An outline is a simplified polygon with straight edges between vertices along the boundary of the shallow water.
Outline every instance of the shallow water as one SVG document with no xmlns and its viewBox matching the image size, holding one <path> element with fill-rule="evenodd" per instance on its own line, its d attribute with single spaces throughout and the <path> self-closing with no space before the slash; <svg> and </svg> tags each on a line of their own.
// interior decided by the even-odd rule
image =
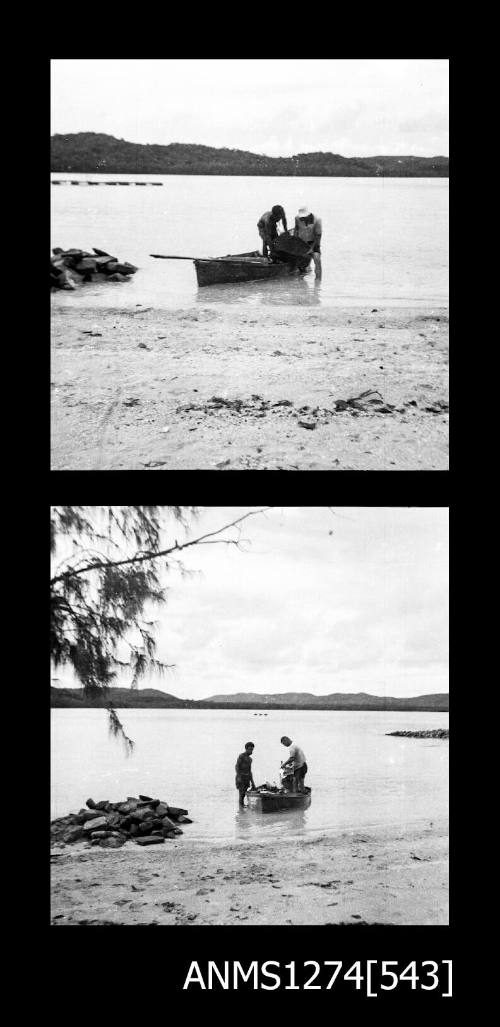
<svg viewBox="0 0 500 1027">
<path fill-rule="evenodd" d="M 54 303 L 59 306 L 147 307 L 168 308 L 202 304 L 363 306 L 367 304 L 444 306 L 448 300 L 448 179 L 277 178 L 208 176 L 86 175 L 52 174 L 52 179 L 94 180 L 103 183 L 98 186 L 52 185 L 52 246 L 91 248 L 96 246 L 137 265 L 141 270 L 125 283 L 91 283 L 76 292 L 53 292 Z M 261 246 L 255 223 L 263 212 L 278 202 L 284 206 L 291 228 L 298 208 L 306 203 L 323 221 L 322 259 L 323 273 L 320 281 L 312 273 L 263 283 L 197 288 L 194 265 L 188 261 L 151 259 L 151 252 L 206 257 L 250 251 Z M 162 187 L 104 186 L 105 180 L 160 181 Z"/>
<path fill-rule="evenodd" d="M 144 793 L 188 809 L 194 823 L 184 829 L 193 838 L 258 841 L 293 834 L 313 833 L 322 830 L 363 829 L 373 825 L 410 826 L 448 817 L 448 740 L 385 737 L 388 731 L 448 727 L 448 713 L 271 711 L 265 716 L 246 711 L 172 710 L 119 710 L 126 732 L 137 744 L 133 755 L 127 758 L 120 744 L 109 737 L 107 715 L 104 710 L 52 709 L 52 817 L 62 816 L 85 805 L 86 798 L 117 800 Z M 306 782 L 313 789 L 310 809 L 265 815 L 246 809 L 238 810 L 233 766 L 246 741 L 255 742 L 253 770 L 257 786 L 268 780 L 279 783 L 279 765 L 287 753 L 279 739 L 285 731 L 304 748 L 309 770 Z"/>
</svg>

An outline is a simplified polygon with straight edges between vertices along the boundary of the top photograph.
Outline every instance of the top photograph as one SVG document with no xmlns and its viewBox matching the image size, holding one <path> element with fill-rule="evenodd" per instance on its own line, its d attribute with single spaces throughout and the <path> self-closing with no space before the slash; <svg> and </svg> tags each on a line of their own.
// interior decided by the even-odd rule
<svg viewBox="0 0 500 1027">
<path fill-rule="evenodd" d="M 319 59 L 275 60 L 51 59 L 51 469 L 56 470 L 267 470 L 448 471 L 449 65 L 448 59 Z"/>
</svg>

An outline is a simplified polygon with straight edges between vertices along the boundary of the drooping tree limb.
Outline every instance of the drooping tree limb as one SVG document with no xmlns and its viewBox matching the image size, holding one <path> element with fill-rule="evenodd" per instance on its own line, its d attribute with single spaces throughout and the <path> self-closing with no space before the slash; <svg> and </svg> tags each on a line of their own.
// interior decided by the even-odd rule
<svg viewBox="0 0 500 1027">
<path fill-rule="evenodd" d="M 174 552 L 179 552 L 192 546 L 205 544 L 211 539 L 220 543 L 237 546 L 241 543 L 239 539 L 217 539 L 216 536 L 229 529 L 237 526 L 249 518 L 266 512 L 272 508 L 266 507 L 255 511 L 250 511 L 242 516 L 214 531 L 180 544 L 176 540 L 173 546 L 163 550 L 146 552 L 132 557 L 119 560 L 103 559 L 79 568 L 68 570 L 52 578 L 50 584 L 54 585 L 58 582 L 84 574 L 96 569 L 102 569 L 108 567 L 116 567 L 150 561 L 167 556 Z"/>
</svg>

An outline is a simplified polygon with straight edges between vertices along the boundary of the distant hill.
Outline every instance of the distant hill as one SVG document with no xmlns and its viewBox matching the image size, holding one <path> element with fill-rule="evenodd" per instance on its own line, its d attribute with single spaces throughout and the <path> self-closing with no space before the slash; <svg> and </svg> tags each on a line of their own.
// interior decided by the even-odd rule
<svg viewBox="0 0 500 1027">
<path fill-rule="evenodd" d="M 430 694 L 407 698 L 384 696 L 377 696 L 365 693 L 335 693 L 319 696 L 308 693 L 291 692 L 287 693 L 265 695 L 254 693 L 238 693 L 226 696 L 220 695 L 208 697 L 207 702 L 223 706 L 232 703 L 251 705 L 255 704 L 286 708 L 359 709 L 449 710 L 449 697 L 447 693 Z"/>
<path fill-rule="evenodd" d="M 184 700 L 155 689 L 110 688 L 106 700 L 102 695 L 92 700 L 84 697 L 83 690 L 51 687 L 51 707 L 103 708 L 110 702 L 118 708 L 220 708 L 265 709 L 368 710 L 449 711 L 449 697 L 447 693 L 424 695 L 410 698 L 380 697 L 362 693 L 335 693 L 325 696 L 294 692 L 279 694 L 238 693 L 231 695 L 216 695 L 203 700 Z"/>
<path fill-rule="evenodd" d="M 144 174 L 304 176 L 349 177 L 449 177 L 449 157 L 379 156 L 364 158 L 347 158 L 338 154 L 321 152 L 298 154 L 291 157 L 271 157 L 237 149 L 217 148 L 195 144 L 172 143 L 165 145 L 131 143 L 107 134 L 91 133 L 55 134 L 51 141 L 51 172 L 93 173 L 98 172 Z"/>
<path fill-rule="evenodd" d="M 101 695 L 91 699 L 84 696 L 83 689 L 79 688 L 59 688 L 51 686 L 51 707 L 66 707 L 97 708 L 105 707 L 110 702 L 118 708 L 166 708 L 181 707 L 190 703 L 160 690 L 150 689 L 111 688 L 106 699 Z"/>
</svg>

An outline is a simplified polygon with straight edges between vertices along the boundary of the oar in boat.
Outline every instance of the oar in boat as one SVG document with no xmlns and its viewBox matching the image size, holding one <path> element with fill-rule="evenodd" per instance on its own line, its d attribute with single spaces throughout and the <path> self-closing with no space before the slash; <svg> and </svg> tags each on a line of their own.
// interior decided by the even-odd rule
<svg viewBox="0 0 500 1027">
<path fill-rule="evenodd" d="M 201 259 L 187 256 L 172 255 L 154 254 L 150 254 L 151 257 L 158 259 L 179 259 L 190 260 L 192 261 L 196 259 Z"/>
<path fill-rule="evenodd" d="M 157 259 L 180 259 L 194 261 L 199 261 L 216 262 L 214 261 L 224 262 L 237 260 L 238 256 L 231 256 L 215 258 L 196 258 L 189 256 L 172 255 L 154 254 L 150 254 L 150 257 Z"/>
</svg>

